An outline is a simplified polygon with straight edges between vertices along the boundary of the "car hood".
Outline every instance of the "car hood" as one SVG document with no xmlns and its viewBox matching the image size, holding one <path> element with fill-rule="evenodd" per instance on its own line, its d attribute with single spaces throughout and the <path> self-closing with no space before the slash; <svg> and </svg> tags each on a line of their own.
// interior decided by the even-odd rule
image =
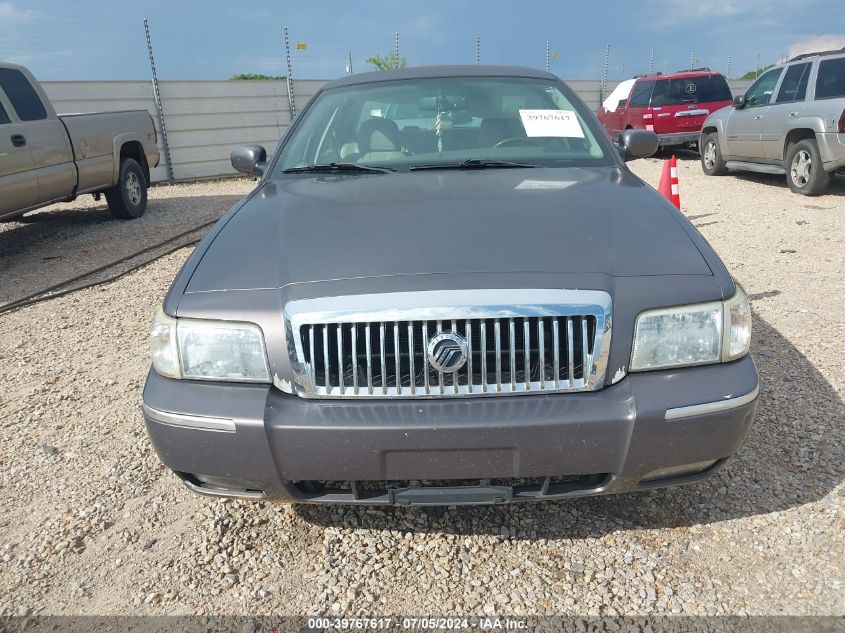
<svg viewBox="0 0 845 633">
<path fill-rule="evenodd" d="M 711 270 L 686 230 L 684 220 L 660 195 L 624 169 L 598 168 L 439 170 L 381 174 L 298 175 L 267 181 L 226 222 L 207 247 L 187 285 L 186 292 L 268 288 L 311 282 L 374 277 L 453 273 L 602 273 L 613 276 L 712 275 Z"/>
</svg>

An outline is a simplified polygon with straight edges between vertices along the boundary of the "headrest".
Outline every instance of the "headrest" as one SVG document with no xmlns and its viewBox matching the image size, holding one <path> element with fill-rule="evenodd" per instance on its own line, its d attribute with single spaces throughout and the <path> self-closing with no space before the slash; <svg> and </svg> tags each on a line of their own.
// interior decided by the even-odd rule
<svg viewBox="0 0 845 633">
<path fill-rule="evenodd" d="M 396 151 L 401 149 L 401 139 L 398 127 L 394 121 L 378 117 L 374 117 L 366 120 L 360 126 L 358 132 L 358 140 L 359 152 L 363 155 L 373 151 Z"/>
</svg>

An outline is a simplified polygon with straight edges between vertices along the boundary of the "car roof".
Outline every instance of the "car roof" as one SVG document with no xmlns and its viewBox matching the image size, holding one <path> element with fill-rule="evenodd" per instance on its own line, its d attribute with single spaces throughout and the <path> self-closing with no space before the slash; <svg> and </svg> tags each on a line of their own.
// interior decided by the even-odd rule
<svg viewBox="0 0 845 633">
<path fill-rule="evenodd" d="M 345 86 L 399 80 L 429 78 L 460 77 L 499 77 L 532 78 L 560 81 L 555 75 L 540 70 L 522 67 L 491 65 L 434 65 L 412 67 L 383 71 L 374 71 L 346 76 L 328 83 L 322 89 L 330 89 Z"/>
<path fill-rule="evenodd" d="M 840 49 L 824 51 L 812 52 L 801 54 L 793 57 L 786 62 L 786 64 L 805 59 L 813 57 L 825 57 L 830 56 L 845 55 L 845 46 Z"/>
<path fill-rule="evenodd" d="M 690 78 L 712 76 L 719 76 L 722 74 L 717 71 L 705 70 L 687 70 L 670 73 L 663 73 L 637 76 L 636 79 L 654 80 L 659 79 Z"/>
</svg>

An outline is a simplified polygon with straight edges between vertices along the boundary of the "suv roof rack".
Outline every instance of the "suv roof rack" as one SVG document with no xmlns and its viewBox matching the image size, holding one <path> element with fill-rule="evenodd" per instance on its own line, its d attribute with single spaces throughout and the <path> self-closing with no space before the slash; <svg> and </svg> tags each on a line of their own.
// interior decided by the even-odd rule
<svg viewBox="0 0 845 633">
<path fill-rule="evenodd" d="M 708 67 L 700 67 L 698 68 L 693 68 L 681 70 L 676 71 L 676 73 L 695 72 L 711 72 L 711 69 Z"/>
<path fill-rule="evenodd" d="M 836 54 L 840 54 L 845 52 L 845 47 L 834 50 L 823 51 L 817 52 L 813 52 L 801 54 L 789 59 L 787 63 L 811 57 L 832 55 Z"/>
</svg>

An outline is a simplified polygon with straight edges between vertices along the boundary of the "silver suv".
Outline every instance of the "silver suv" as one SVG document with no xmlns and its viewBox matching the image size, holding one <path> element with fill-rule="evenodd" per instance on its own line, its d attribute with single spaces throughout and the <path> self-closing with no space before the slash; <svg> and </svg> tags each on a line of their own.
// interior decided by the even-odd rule
<svg viewBox="0 0 845 633">
<path fill-rule="evenodd" d="M 700 139 L 702 169 L 708 175 L 721 175 L 732 169 L 786 175 L 788 185 L 793 192 L 805 195 L 823 194 L 833 173 L 845 171 L 845 48 L 840 50 L 801 55 L 763 73 L 743 95 L 734 98 L 733 105 L 714 112 L 704 123 Z"/>
</svg>

